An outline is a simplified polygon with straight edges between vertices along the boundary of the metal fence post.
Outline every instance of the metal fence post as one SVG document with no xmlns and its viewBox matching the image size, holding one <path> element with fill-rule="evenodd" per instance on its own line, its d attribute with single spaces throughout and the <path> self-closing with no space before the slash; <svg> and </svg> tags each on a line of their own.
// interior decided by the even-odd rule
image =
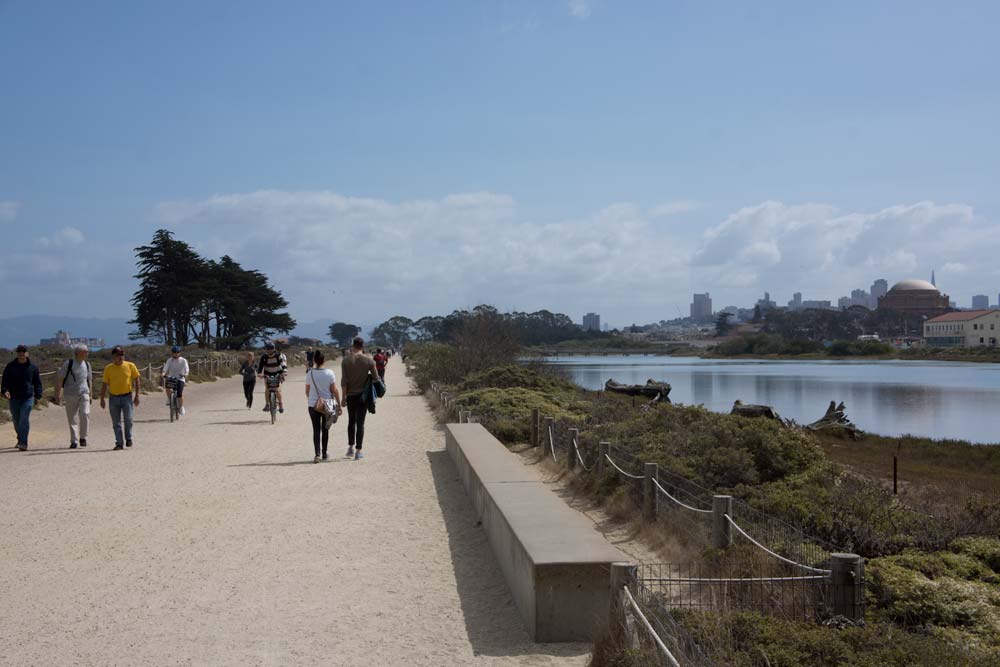
<svg viewBox="0 0 1000 667">
<path fill-rule="evenodd" d="M 643 498 L 642 515 L 644 520 L 650 522 L 655 521 L 657 514 L 657 501 L 658 499 L 654 482 L 657 477 L 658 471 L 658 465 L 655 463 L 644 463 Z"/>
<path fill-rule="evenodd" d="M 531 441 L 530 443 L 532 447 L 537 447 L 540 443 L 540 410 L 536 408 L 531 409 L 530 426 Z"/>
<path fill-rule="evenodd" d="M 863 560 L 858 554 L 834 553 L 831 556 L 831 569 L 830 580 L 834 614 L 846 617 L 853 621 L 863 620 L 864 603 Z"/>
<path fill-rule="evenodd" d="M 611 443 L 609 442 L 599 442 L 599 454 L 597 464 L 598 479 L 603 480 L 606 472 L 606 457 L 609 456 Z"/>
<path fill-rule="evenodd" d="M 712 505 L 712 517 L 713 521 L 712 532 L 712 547 L 718 549 L 724 549 L 730 547 L 733 541 L 732 536 L 732 528 L 726 516 L 732 517 L 732 497 L 723 495 L 714 495 Z"/>
<path fill-rule="evenodd" d="M 543 455 L 552 455 L 554 452 L 554 431 L 555 417 L 545 417 L 545 432 L 541 435 L 543 451 L 542 452 Z M 550 432 L 552 435 L 553 440 L 550 440 Z"/>
<path fill-rule="evenodd" d="M 575 428 L 570 428 L 569 430 L 570 444 L 568 450 L 567 466 L 570 471 L 575 470 L 577 463 L 577 458 L 576 449 L 573 445 L 573 442 L 578 442 L 579 436 L 579 429 Z"/>
</svg>

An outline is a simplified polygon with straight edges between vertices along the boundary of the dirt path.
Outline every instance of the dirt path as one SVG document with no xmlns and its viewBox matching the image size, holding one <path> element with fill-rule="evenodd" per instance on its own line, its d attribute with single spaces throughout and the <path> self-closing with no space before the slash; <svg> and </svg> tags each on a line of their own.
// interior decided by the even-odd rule
<svg viewBox="0 0 1000 667">
<path fill-rule="evenodd" d="M 15 452 L 11 424 L 0 425 L 0 611 L 6 628 L 0 637 L 0 665 L 580 665 L 587 664 L 589 645 L 534 645 L 526 635 L 507 588 L 444 449 L 443 438 L 421 397 L 411 395 L 400 364 L 394 360 L 388 372 L 389 393 L 369 418 L 364 461 L 341 459 L 347 446 L 343 421 L 331 431 L 331 461 L 313 465 L 302 368 L 293 369 L 286 391 L 286 411 L 273 427 L 264 412 L 245 410 L 238 378 L 188 388 L 188 416 L 171 425 L 161 399 L 150 394 L 138 409 L 134 449 L 114 452 L 109 419 L 97 406 L 89 448 L 69 451 L 63 411 L 55 406 L 34 414 L 29 452 Z"/>
</svg>

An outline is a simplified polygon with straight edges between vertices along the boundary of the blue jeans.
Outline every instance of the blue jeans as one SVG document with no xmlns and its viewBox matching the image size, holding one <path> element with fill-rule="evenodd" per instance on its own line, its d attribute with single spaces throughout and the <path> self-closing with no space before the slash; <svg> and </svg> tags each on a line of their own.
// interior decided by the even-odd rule
<svg viewBox="0 0 1000 667">
<path fill-rule="evenodd" d="M 125 441 L 132 441 L 132 429 L 134 409 L 133 402 L 133 397 L 131 393 L 123 395 L 111 395 L 109 399 L 109 407 L 115 438 L 115 442 L 116 446 L 123 445 Z M 122 421 L 124 421 L 124 440 L 122 430 Z"/>
<path fill-rule="evenodd" d="M 26 399 L 21 399 L 11 398 L 9 401 L 9 406 L 17 437 L 18 444 L 28 445 L 28 441 L 30 426 L 30 415 L 33 408 L 34 400 L 33 396 Z"/>
</svg>

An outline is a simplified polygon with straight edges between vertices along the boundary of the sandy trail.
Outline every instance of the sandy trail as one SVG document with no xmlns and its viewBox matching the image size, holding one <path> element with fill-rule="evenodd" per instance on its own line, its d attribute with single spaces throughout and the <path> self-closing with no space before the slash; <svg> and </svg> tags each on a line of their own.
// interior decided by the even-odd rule
<svg viewBox="0 0 1000 667">
<path fill-rule="evenodd" d="M 135 449 L 115 452 L 108 415 L 96 404 L 89 448 L 69 451 L 63 410 L 55 405 L 33 415 L 30 450 L 14 451 L 11 424 L 0 426 L 0 610 L 7 629 L 0 637 L 0 665 L 586 665 L 589 645 L 531 643 L 443 445 L 443 437 L 421 396 L 411 396 L 401 363 L 394 359 L 387 372 L 388 394 L 368 420 L 364 461 L 346 461 L 345 420 L 332 427 L 330 461 L 314 465 L 302 367 L 292 370 L 285 391 L 286 411 L 273 427 L 260 408 L 261 382 L 253 411 L 245 410 L 239 378 L 188 387 L 188 415 L 171 425 L 160 395 L 147 395 L 136 413 Z"/>
</svg>

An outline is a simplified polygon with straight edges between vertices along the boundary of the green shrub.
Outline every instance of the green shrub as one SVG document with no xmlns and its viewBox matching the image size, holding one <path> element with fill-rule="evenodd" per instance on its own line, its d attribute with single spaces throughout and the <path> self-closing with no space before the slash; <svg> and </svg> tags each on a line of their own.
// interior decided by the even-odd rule
<svg viewBox="0 0 1000 667">
<path fill-rule="evenodd" d="M 977 559 L 993 570 L 993 572 L 1000 573 L 1000 539 L 982 536 L 972 536 L 955 539 L 950 546 L 953 551 L 960 554 L 967 554 Z"/>
</svg>

